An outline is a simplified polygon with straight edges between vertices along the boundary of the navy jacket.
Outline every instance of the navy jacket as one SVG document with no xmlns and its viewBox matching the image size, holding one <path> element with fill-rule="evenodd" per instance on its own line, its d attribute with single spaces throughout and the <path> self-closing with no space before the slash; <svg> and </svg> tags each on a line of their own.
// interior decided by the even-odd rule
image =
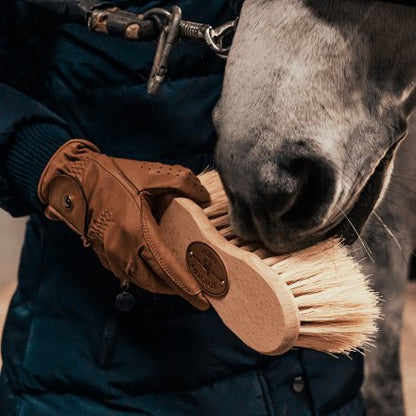
<svg viewBox="0 0 416 416">
<path fill-rule="evenodd" d="M 115 311 L 114 300 L 119 291 L 118 281 L 101 266 L 93 252 L 83 247 L 79 238 L 63 224 L 45 220 L 36 192 L 36 184 L 47 161 L 58 147 L 73 136 L 92 140 L 104 152 L 112 156 L 183 164 L 198 172 L 211 164 L 216 137 L 211 121 L 211 111 L 221 92 L 224 63 L 203 45 L 182 41 L 173 52 L 167 79 L 157 97 L 148 97 L 146 83 L 155 49 L 153 41 L 140 43 L 93 34 L 77 24 L 60 21 L 57 16 L 21 1 L 1 0 L 0 8 L 0 206 L 14 215 L 30 215 L 20 267 L 18 288 L 13 298 L 4 331 L 2 350 L 4 363 L 0 380 L 0 415 L 13 416 L 244 415 L 361 415 L 362 411 L 359 389 L 362 381 L 362 356 L 336 358 L 309 350 L 297 349 L 278 357 L 261 356 L 243 345 L 221 322 L 214 310 L 199 312 L 179 297 L 156 295 L 137 289 L 132 290 L 136 300 L 135 308 L 125 313 Z M 178 0 L 185 19 L 220 24 L 234 17 L 235 12 L 227 0 Z M 114 0 L 116 4 L 139 13 L 157 4 L 167 8 L 173 1 Z"/>
</svg>

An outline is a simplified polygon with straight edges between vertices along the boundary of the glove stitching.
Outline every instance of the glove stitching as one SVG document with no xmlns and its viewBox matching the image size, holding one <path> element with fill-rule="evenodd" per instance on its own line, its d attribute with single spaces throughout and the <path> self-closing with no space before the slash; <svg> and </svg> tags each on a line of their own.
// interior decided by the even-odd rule
<svg viewBox="0 0 416 416">
<path fill-rule="evenodd" d="M 130 185 L 133 190 L 126 186 L 120 178 L 107 168 L 100 160 L 94 159 L 85 158 L 88 162 L 93 163 L 99 166 L 110 176 L 133 198 L 134 204 L 136 207 L 140 217 L 142 211 L 140 206 L 137 201 L 137 196 L 141 197 L 140 196 L 141 191 L 136 187 L 134 185 L 124 174 L 118 167 L 112 158 L 106 156 L 114 165 L 117 171 L 126 182 Z M 128 273 L 124 272 L 123 277 L 127 279 L 127 280 L 131 280 L 131 276 Z M 105 257 L 108 258 L 107 251 L 103 242 L 103 252 L 105 253 Z M 115 272 L 110 268 L 109 268 L 115 275 L 119 275 Z M 107 260 L 108 264 L 111 263 Z"/>
<path fill-rule="evenodd" d="M 128 188 L 122 181 L 121 182 L 119 177 L 112 172 L 104 165 L 98 160 L 94 159 L 89 159 L 89 161 L 98 165 L 109 175 L 114 178 L 119 185 L 126 191 L 127 191 L 130 196 L 132 196 L 135 201 L 138 194 L 140 194 L 141 190 L 135 186 L 134 185 L 124 174 L 118 167 L 110 157 L 108 157 L 124 180 L 128 182 L 130 186 L 133 190 Z M 136 201 L 136 206 L 138 206 L 137 202 Z"/>
<path fill-rule="evenodd" d="M 69 169 L 69 173 L 78 176 L 82 176 L 85 171 L 86 165 L 87 165 L 87 161 L 90 161 L 90 159 L 86 158 L 81 160 L 73 162 L 70 166 Z"/>
<path fill-rule="evenodd" d="M 176 275 L 170 270 L 159 253 L 157 249 L 150 238 L 149 225 L 145 217 L 144 213 L 144 209 L 142 209 L 141 214 L 143 231 L 146 242 L 153 256 L 168 277 L 169 277 L 175 282 L 177 286 L 183 290 L 188 294 L 193 295 L 200 293 L 200 289 L 193 290 L 184 285 L 181 281 L 177 279 Z"/>
<path fill-rule="evenodd" d="M 93 218 L 93 221 L 89 228 L 87 234 L 90 239 L 100 240 L 104 240 L 104 234 L 106 230 L 109 225 L 113 220 L 113 214 L 111 210 L 106 207 L 97 217 Z"/>
</svg>

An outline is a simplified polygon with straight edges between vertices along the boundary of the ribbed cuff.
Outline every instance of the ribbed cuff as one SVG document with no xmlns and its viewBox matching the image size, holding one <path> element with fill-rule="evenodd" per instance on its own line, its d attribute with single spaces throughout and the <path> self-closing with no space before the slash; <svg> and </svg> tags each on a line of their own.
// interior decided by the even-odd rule
<svg viewBox="0 0 416 416">
<path fill-rule="evenodd" d="M 25 204 L 33 208 L 41 208 L 42 206 L 37 194 L 37 188 L 39 179 L 46 165 L 55 152 L 66 142 L 72 138 L 67 130 L 56 124 L 41 122 L 37 122 L 21 126 L 15 133 L 13 139 L 2 157 L 2 163 L 6 167 L 7 178 L 10 183 L 13 194 L 21 201 Z"/>
</svg>

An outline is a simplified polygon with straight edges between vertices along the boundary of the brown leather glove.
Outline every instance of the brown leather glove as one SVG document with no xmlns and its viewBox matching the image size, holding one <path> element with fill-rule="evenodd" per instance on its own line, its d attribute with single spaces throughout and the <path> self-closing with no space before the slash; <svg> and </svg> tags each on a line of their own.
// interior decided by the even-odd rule
<svg viewBox="0 0 416 416">
<path fill-rule="evenodd" d="M 91 245 L 104 267 L 114 273 L 123 283 L 131 282 L 151 292 L 180 295 L 202 311 L 210 306 L 199 286 L 191 276 L 179 263 L 165 243 L 159 227 L 152 213 L 151 206 L 162 197 L 179 195 L 188 197 L 201 204 L 209 202 L 209 194 L 190 170 L 181 166 L 114 158 L 101 154 L 96 146 L 86 140 L 71 140 L 61 147 L 52 157 L 41 176 L 38 189 L 40 199 L 47 207 L 45 213 L 48 218 L 63 221 L 72 229 L 82 236 L 85 246 Z"/>
</svg>

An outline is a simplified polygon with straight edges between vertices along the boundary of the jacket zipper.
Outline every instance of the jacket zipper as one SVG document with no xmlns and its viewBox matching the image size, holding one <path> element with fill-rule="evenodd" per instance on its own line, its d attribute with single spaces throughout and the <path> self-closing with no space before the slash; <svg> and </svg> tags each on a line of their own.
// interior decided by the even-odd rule
<svg viewBox="0 0 416 416">
<path fill-rule="evenodd" d="M 111 366 L 114 354 L 115 344 L 120 318 L 127 312 L 133 309 L 135 305 L 135 299 L 133 295 L 129 290 L 129 282 L 122 282 L 120 286 L 120 291 L 116 296 L 112 313 L 105 326 L 101 336 L 98 353 L 98 363 L 100 367 L 107 369 Z"/>
</svg>

